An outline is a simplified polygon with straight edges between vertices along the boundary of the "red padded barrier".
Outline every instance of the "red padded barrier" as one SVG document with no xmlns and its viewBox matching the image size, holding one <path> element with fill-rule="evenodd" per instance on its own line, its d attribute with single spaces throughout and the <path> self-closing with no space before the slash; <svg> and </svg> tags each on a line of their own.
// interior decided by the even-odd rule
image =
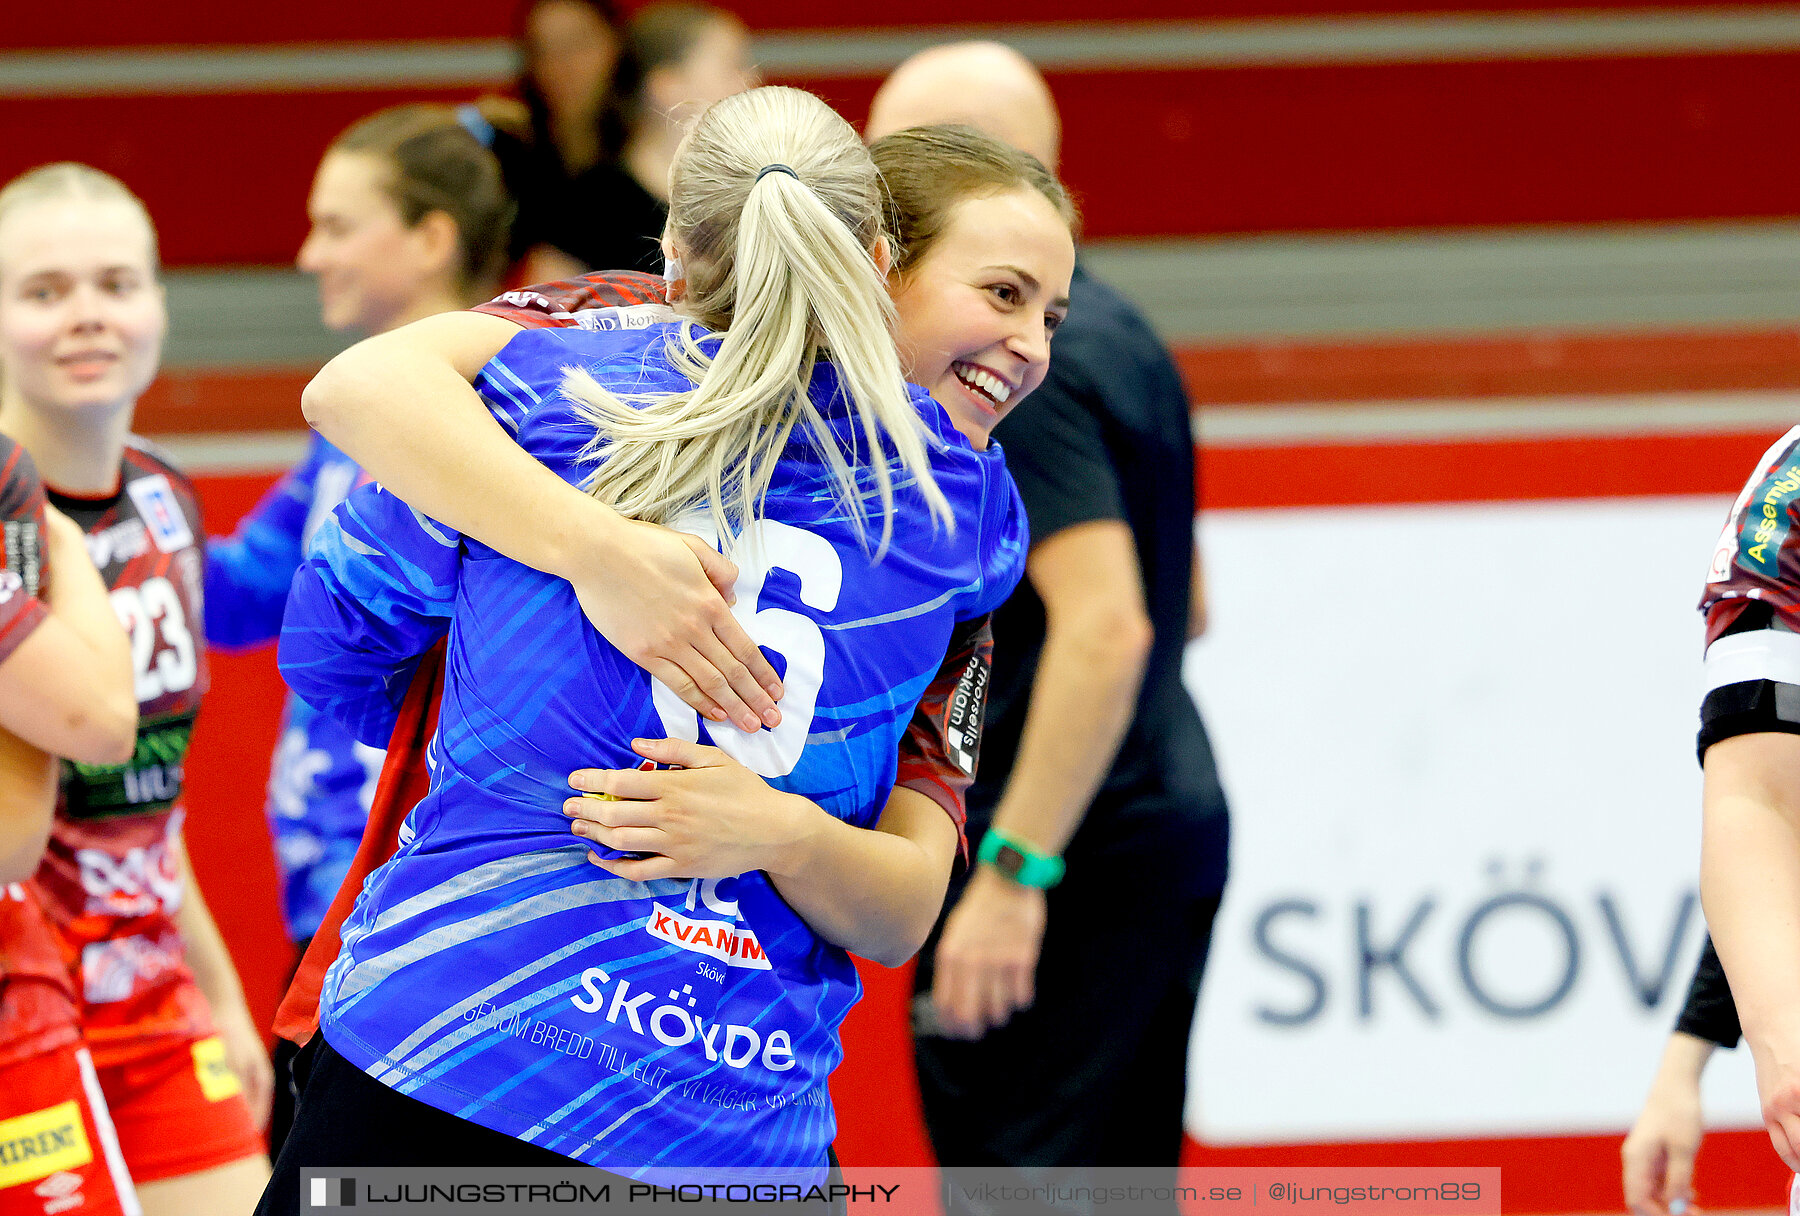
<svg viewBox="0 0 1800 1216">
<path fill-rule="evenodd" d="M 1080 195 L 1090 238 L 1800 216 L 1800 158 L 1769 154 L 1769 149 L 1800 146 L 1800 107 L 1769 105 L 1770 97 L 1800 96 L 1800 53 L 1601 59 L 1057 73 L 1051 77 L 1065 120 L 1064 174 Z M 469 91 L 370 91 L 0 100 L 0 122 L 10 134 L 0 150 L 0 180 L 46 160 L 80 158 L 120 175 L 146 199 L 161 228 L 169 264 L 288 263 L 304 235 L 304 197 L 320 152 L 347 123 L 376 107 L 414 98 L 458 100 Z M 810 86 L 859 123 L 878 81 L 872 77 L 783 81 Z"/>
</svg>

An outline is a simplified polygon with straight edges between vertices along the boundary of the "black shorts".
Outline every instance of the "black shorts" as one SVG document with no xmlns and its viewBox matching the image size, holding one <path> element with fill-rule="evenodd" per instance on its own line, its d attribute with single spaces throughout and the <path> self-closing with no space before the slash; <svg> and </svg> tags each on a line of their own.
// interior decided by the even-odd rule
<svg viewBox="0 0 1800 1216">
<path fill-rule="evenodd" d="M 401 1167 L 592 1168 L 596 1183 L 617 1183 L 615 1194 L 626 1194 L 633 1181 L 444 1112 L 381 1084 L 335 1052 L 321 1033 L 316 1035 L 293 1063 L 299 1098 L 291 1130 L 274 1163 L 272 1178 L 256 1210 L 257 1216 L 298 1216 L 301 1212 L 301 1170 L 305 1168 Z M 832 1182 L 842 1181 L 835 1154 L 827 1150 Z M 819 1216 L 830 1216 L 816 1203 L 799 1208 Z M 778 1209 L 784 1205 L 768 1204 L 758 1210 Z"/>
</svg>

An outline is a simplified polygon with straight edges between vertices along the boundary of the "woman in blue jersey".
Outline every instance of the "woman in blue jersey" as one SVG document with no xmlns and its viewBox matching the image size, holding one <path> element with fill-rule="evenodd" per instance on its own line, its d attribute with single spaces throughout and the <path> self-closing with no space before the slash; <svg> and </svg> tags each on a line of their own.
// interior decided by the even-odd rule
<svg viewBox="0 0 1800 1216">
<path fill-rule="evenodd" d="M 836 1028 L 857 987 L 830 920 L 873 902 L 935 906 L 956 845 L 947 817 L 884 813 L 899 736 L 955 625 L 997 604 L 1020 574 L 1024 537 L 998 451 L 978 451 L 920 390 L 904 391 L 887 326 L 878 182 L 851 130 L 811 96 L 777 88 L 721 102 L 696 127 L 675 170 L 670 236 L 682 318 L 613 318 L 617 328 L 525 332 L 483 369 L 478 386 L 527 452 L 632 515 L 720 536 L 741 567 L 737 612 L 786 669 L 781 726 L 755 735 L 709 723 L 710 741 L 792 797 L 787 815 L 748 817 L 701 874 L 634 881 L 596 874 L 555 808 L 572 757 L 628 768 L 636 736 L 700 739 L 700 718 L 585 629 L 572 591 L 365 489 L 324 529 L 291 605 L 282 658 L 291 683 L 330 711 L 378 725 L 386 687 L 444 615 L 452 615 L 448 676 L 430 795 L 413 814 L 400 854 L 368 882 L 325 990 L 324 1052 L 284 1158 L 287 1173 L 361 1142 L 341 1128 L 383 1085 L 453 1119 L 431 1125 L 429 1160 L 581 1160 L 623 1173 L 770 1169 L 792 1181 L 818 1178 L 833 1128 L 823 1080 L 838 1057 Z M 395 1161 L 391 1113 L 363 1160 Z M 1006 387 L 966 367 L 992 410 Z M 281 1175 L 264 1203 L 292 1200 Z M 1073 261 L 1063 220 L 1061 282 Z"/>
</svg>

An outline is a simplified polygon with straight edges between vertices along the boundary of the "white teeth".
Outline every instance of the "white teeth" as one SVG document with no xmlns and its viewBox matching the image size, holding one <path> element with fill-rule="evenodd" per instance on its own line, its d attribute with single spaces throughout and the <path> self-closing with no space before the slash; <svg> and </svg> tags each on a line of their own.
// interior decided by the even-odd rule
<svg viewBox="0 0 1800 1216">
<path fill-rule="evenodd" d="M 1011 395 L 1012 388 L 998 377 L 984 369 L 965 363 L 956 363 L 953 368 L 954 373 L 965 383 L 982 391 L 991 397 L 999 404 L 1005 404 Z"/>
</svg>

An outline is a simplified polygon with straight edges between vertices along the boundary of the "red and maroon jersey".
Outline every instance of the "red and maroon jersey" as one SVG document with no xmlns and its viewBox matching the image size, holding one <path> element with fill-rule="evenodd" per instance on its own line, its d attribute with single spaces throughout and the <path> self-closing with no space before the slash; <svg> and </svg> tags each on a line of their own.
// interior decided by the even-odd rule
<svg viewBox="0 0 1800 1216">
<path fill-rule="evenodd" d="M 1701 711 L 1700 750 L 1733 735 L 1769 731 L 1800 734 L 1800 427 L 1794 428 L 1767 450 L 1737 500 L 1714 552 L 1700 606 L 1706 622 L 1705 693 Z"/>
<path fill-rule="evenodd" d="M 0 662 L 4 661 L 48 614 L 42 596 L 47 590 L 45 565 L 45 494 L 30 455 L 15 440 L 0 434 Z"/>
<path fill-rule="evenodd" d="M 179 805 L 186 751 L 208 677 L 203 625 L 204 533 L 192 483 L 156 450 L 135 437 L 125 451 L 118 491 L 104 498 L 82 498 L 50 490 L 51 502 L 82 526 L 119 618 L 131 639 L 140 719 L 137 746 L 131 759 L 120 765 L 65 764 L 50 847 L 36 877 L 50 913 L 78 965 L 86 1031 L 102 1064 L 129 1058 L 131 1042 L 166 1035 L 194 1036 L 210 1033 L 210 1021 L 189 972 L 174 917 L 184 895 L 175 845 L 182 815 Z"/>
<path fill-rule="evenodd" d="M 606 271 L 510 291 L 471 310 L 504 318 L 524 328 L 557 327 L 581 327 L 583 315 L 606 309 L 667 304 L 664 280 L 656 276 L 633 271 Z"/>
<path fill-rule="evenodd" d="M 38 894 L 32 884 L 0 884 L 0 1067 L 79 1039 L 76 994 L 60 944 L 40 905 Z M 0 608 L 0 663 L 4 662 L 48 614 L 42 597 L 48 587 L 44 531 L 45 493 L 28 453 L 11 438 L 0 435 Z"/>
<path fill-rule="evenodd" d="M 950 654 L 922 700 L 900 745 L 899 785 L 926 795 L 943 808 L 957 826 L 960 848 L 966 857 L 966 793 L 975 773 L 992 650 L 992 633 L 985 617 L 954 636 Z M 473 309 L 509 320 L 523 328 L 633 326 L 637 310 L 643 310 L 645 324 L 666 304 L 664 279 L 638 272 L 610 271 L 519 289 Z"/>
</svg>

